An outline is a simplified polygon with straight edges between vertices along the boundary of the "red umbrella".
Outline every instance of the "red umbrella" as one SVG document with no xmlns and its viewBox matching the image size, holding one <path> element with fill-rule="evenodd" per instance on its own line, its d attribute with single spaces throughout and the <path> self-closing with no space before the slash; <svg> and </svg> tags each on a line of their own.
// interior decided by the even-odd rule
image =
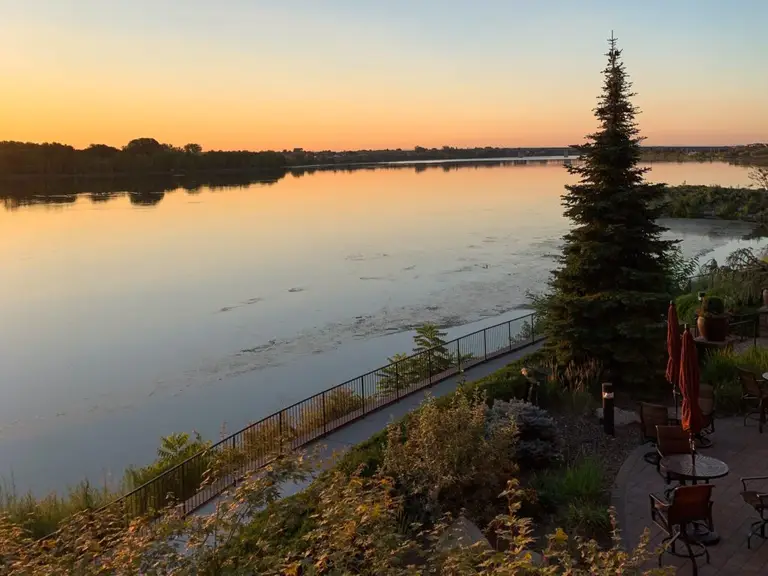
<svg viewBox="0 0 768 576">
<path fill-rule="evenodd" d="M 679 383 L 680 374 L 681 340 L 679 326 L 679 322 L 674 302 L 671 301 L 668 308 L 667 329 L 667 342 L 668 360 L 666 372 L 666 378 L 675 388 Z"/>
<path fill-rule="evenodd" d="M 695 342 L 687 326 L 682 337 L 679 384 L 683 400 L 681 414 L 682 428 L 693 436 L 700 432 L 703 424 L 703 418 L 699 404 L 700 376 L 697 352 Z"/>
</svg>

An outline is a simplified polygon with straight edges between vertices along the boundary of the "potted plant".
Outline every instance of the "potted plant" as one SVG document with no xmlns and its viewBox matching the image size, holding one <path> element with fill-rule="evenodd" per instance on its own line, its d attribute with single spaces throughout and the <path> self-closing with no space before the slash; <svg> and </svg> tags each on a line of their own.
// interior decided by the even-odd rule
<svg viewBox="0 0 768 576">
<path fill-rule="evenodd" d="M 722 299 L 714 296 L 710 296 L 704 298 L 698 312 L 697 327 L 700 334 L 705 340 L 716 342 L 721 342 L 725 341 L 728 333 L 729 316 L 725 313 L 724 303 Z"/>
</svg>

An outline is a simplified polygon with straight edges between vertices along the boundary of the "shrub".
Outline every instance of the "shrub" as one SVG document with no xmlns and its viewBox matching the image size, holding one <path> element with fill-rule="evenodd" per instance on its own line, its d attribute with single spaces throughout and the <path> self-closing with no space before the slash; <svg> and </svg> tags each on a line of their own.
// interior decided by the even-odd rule
<svg viewBox="0 0 768 576">
<path fill-rule="evenodd" d="M 293 422 L 285 411 L 277 418 L 271 417 L 251 425 L 243 432 L 243 446 L 250 457 L 255 459 L 262 458 L 269 454 L 279 450 L 281 442 L 289 442 L 296 436 L 296 430 Z"/>
<path fill-rule="evenodd" d="M 572 362 L 563 368 L 559 367 L 552 358 L 545 369 L 549 376 L 539 390 L 539 404 L 544 407 L 565 410 L 575 414 L 584 415 L 591 414 L 597 406 L 597 399 L 600 395 L 603 372 L 602 364 L 598 360 L 591 359 L 580 363 Z"/>
<path fill-rule="evenodd" d="M 694 322 L 696 313 L 699 305 L 698 295 L 695 293 L 691 293 L 682 295 L 676 298 L 675 303 L 679 321 L 683 323 L 690 324 Z"/>
<path fill-rule="evenodd" d="M 606 533 L 611 527 L 611 522 L 608 508 L 602 503 L 578 500 L 569 504 L 563 516 L 563 521 L 567 530 L 572 533 L 591 538 L 598 538 Z"/>
<path fill-rule="evenodd" d="M 298 459 L 276 458 L 273 465 L 238 484 L 215 512 L 185 518 L 170 512 L 151 522 L 147 519 L 135 520 L 126 531 L 121 518 L 109 512 L 71 518 L 59 533 L 40 545 L 0 518 L 0 573 L 9 576 L 47 576 L 51 574 L 76 574 L 83 576 L 102 574 L 174 574 L 178 576 L 242 574 L 348 574 L 396 576 L 419 573 L 452 576 L 499 576 L 511 574 L 593 576 L 661 573 L 640 568 L 652 558 L 647 549 L 648 535 L 644 534 L 639 547 L 629 552 L 622 550 L 618 534 L 614 534 L 614 545 L 602 551 L 594 541 L 572 540 L 560 529 L 548 537 L 543 554 L 549 565 L 539 566 L 526 551 L 534 546 L 530 520 L 518 518 L 519 500 L 516 482 L 510 481 L 502 495 L 508 498 L 508 511 L 494 520 L 501 551 L 459 542 L 446 547 L 450 518 L 444 517 L 414 538 L 402 527 L 404 504 L 388 477 L 369 479 L 335 473 L 314 493 L 316 511 L 308 523 L 301 524 L 302 539 L 285 542 L 285 516 L 270 514 L 279 495 L 279 485 L 304 479 L 308 472 Z M 583 522 L 588 512 L 574 512 L 574 519 Z M 303 503 L 300 498 L 291 498 L 292 510 Z"/>
<path fill-rule="evenodd" d="M 724 314 L 725 310 L 725 306 L 723 300 L 716 296 L 707 296 L 702 301 L 699 315 L 704 317 L 711 316 L 718 316 Z"/>
<path fill-rule="evenodd" d="M 380 379 L 377 384 L 377 389 L 383 396 L 389 396 L 429 378 L 433 375 L 442 373 L 471 359 L 472 355 L 460 355 L 449 352 L 445 338 L 446 333 L 433 324 L 427 323 L 417 328 L 413 338 L 414 346 L 411 355 L 400 353 L 396 354 L 388 359 L 389 365 L 379 371 Z"/>
<path fill-rule="evenodd" d="M 537 473 L 531 478 L 531 487 L 535 491 L 538 503 L 545 510 L 554 514 L 568 530 L 583 536 L 596 537 L 604 534 L 611 528 L 606 501 L 605 482 L 603 470 L 598 460 L 588 457 L 575 466 L 562 469 L 552 469 Z"/>
<path fill-rule="evenodd" d="M 18 495 L 13 485 L 6 485 L 0 488 L 0 513 L 9 521 L 22 529 L 35 539 L 43 537 L 56 531 L 62 521 L 74 514 L 86 510 L 98 509 L 116 498 L 120 493 L 111 490 L 106 485 L 100 488 L 94 487 L 87 481 L 83 481 L 74 487 L 69 489 L 67 494 L 62 496 L 52 493 L 40 499 L 35 498 L 32 494 Z"/>
<path fill-rule="evenodd" d="M 212 461 L 209 454 L 205 453 L 182 470 L 176 467 L 193 456 L 208 449 L 211 445 L 211 441 L 204 441 L 196 431 L 193 437 L 186 433 L 176 433 L 162 438 L 156 460 L 149 465 L 139 468 L 130 467 L 126 469 L 124 482 L 130 492 L 164 474 L 163 479 L 158 481 L 158 489 L 143 490 L 133 494 L 127 502 L 130 515 L 142 516 L 153 510 L 159 510 L 167 506 L 169 498 L 178 501 L 182 501 L 193 496 L 198 492 Z"/>
<path fill-rule="evenodd" d="M 531 485 L 536 492 L 539 503 L 547 510 L 553 511 L 573 501 L 596 502 L 601 501 L 605 493 L 603 471 L 598 461 L 592 458 L 586 458 L 575 466 L 564 469 L 554 469 L 536 473 L 531 480 Z"/>
<path fill-rule="evenodd" d="M 717 411 L 723 413 L 738 413 L 741 409 L 741 388 L 737 368 L 746 368 L 758 374 L 768 371 L 768 349 L 760 347 L 752 347 L 741 353 L 725 350 L 718 351 L 708 355 L 702 368 L 701 377 L 702 382 L 710 384 L 715 388 L 715 398 Z"/>
<path fill-rule="evenodd" d="M 466 491 L 471 489 L 471 496 L 488 500 L 498 493 L 504 477 L 515 470 L 510 455 L 515 437 L 515 427 L 513 419 L 501 423 L 486 436 L 485 402 L 481 396 L 455 393 L 448 407 L 440 409 L 430 397 L 408 422 L 407 436 L 403 442 L 402 427 L 395 425 L 389 426 L 381 473 L 392 476 L 407 494 L 423 499 L 426 511 L 433 516 L 444 509 L 460 508 L 466 505 Z"/>
<path fill-rule="evenodd" d="M 530 468 L 536 468 L 548 465 L 558 460 L 560 456 L 558 436 L 556 424 L 547 411 L 521 400 L 513 400 L 509 402 L 498 400 L 486 411 L 486 434 L 493 434 L 497 429 L 507 427 L 510 423 L 515 424 L 518 436 L 517 441 L 513 447 L 515 460 L 522 466 Z"/>
<path fill-rule="evenodd" d="M 324 393 L 324 406 L 319 405 L 305 412 L 296 427 L 300 433 L 309 435 L 322 429 L 324 422 L 333 422 L 361 409 L 363 404 L 361 396 L 348 388 L 340 387 L 331 390 Z"/>
<path fill-rule="evenodd" d="M 279 416 L 275 415 L 250 426 L 243 434 L 244 445 L 253 457 L 262 458 L 273 452 L 277 452 L 281 444 L 292 441 L 298 436 L 304 440 L 320 434 L 325 430 L 325 424 L 345 417 L 362 409 L 363 400 L 361 396 L 349 388 L 339 387 L 325 392 L 324 397 L 318 396 L 294 412 L 283 411 Z"/>
</svg>

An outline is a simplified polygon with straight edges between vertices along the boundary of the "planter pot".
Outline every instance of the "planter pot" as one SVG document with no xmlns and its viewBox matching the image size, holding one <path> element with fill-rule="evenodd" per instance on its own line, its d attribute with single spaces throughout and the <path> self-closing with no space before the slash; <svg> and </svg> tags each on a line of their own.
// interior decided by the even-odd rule
<svg viewBox="0 0 768 576">
<path fill-rule="evenodd" d="M 768 307 L 768 289 L 763 289 L 762 293 L 762 297 L 763 307 Z"/>
<path fill-rule="evenodd" d="M 727 315 L 700 317 L 697 320 L 697 327 L 700 335 L 706 340 L 714 342 L 724 342 L 727 336 L 729 323 Z"/>
</svg>

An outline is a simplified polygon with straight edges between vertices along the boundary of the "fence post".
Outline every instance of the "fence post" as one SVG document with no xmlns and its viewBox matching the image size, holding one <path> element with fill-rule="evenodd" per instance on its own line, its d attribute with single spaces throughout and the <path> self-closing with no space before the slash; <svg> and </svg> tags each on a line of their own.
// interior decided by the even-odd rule
<svg viewBox="0 0 768 576">
<path fill-rule="evenodd" d="M 535 343 L 535 314 L 531 314 L 531 343 Z"/>
<path fill-rule="evenodd" d="M 432 368 L 432 352 L 430 348 L 427 352 L 428 367 L 429 377 L 429 383 L 431 386 L 432 382 L 433 375 Z"/>
<path fill-rule="evenodd" d="M 186 496 L 185 487 L 185 473 L 186 465 L 187 461 L 185 460 L 182 464 L 180 468 L 180 487 L 179 491 L 180 493 L 177 497 L 181 503 L 187 500 Z"/>
<path fill-rule="evenodd" d="M 278 424 L 279 424 L 278 428 L 279 440 L 278 438 L 279 444 L 279 453 L 282 454 L 283 448 L 283 420 L 282 416 L 283 412 L 282 409 L 278 414 Z"/>
<path fill-rule="evenodd" d="M 487 350 L 487 337 L 486 330 L 484 327 L 483 331 L 484 351 L 484 358 L 487 362 L 488 357 Z"/>
<path fill-rule="evenodd" d="M 327 433 L 327 427 L 326 406 L 325 398 L 326 396 L 325 391 L 323 391 L 322 395 L 322 399 L 323 421 L 323 426 L 324 434 Z"/>
<path fill-rule="evenodd" d="M 603 421 L 604 430 L 607 435 L 615 436 L 614 402 L 614 395 L 612 383 L 603 383 L 602 386 Z"/>
<path fill-rule="evenodd" d="M 511 325 L 511 321 L 507 321 L 508 331 L 508 338 L 510 352 L 512 349 L 512 338 Z"/>
<path fill-rule="evenodd" d="M 362 409 L 363 416 L 365 413 L 366 415 L 365 384 L 364 376 L 360 376 L 361 386 Z"/>
<path fill-rule="evenodd" d="M 460 343 L 460 339 L 457 339 L 457 368 L 458 372 L 461 372 L 461 364 Z"/>
<path fill-rule="evenodd" d="M 399 373 L 399 361 L 395 363 L 395 382 L 396 394 L 396 398 L 399 399 L 400 395 Z"/>
<path fill-rule="evenodd" d="M 757 348 L 757 341 L 759 334 L 759 326 L 760 316 L 758 315 L 755 319 L 754 326 L 753 343 L 753 347 Z"/>
</svg>

